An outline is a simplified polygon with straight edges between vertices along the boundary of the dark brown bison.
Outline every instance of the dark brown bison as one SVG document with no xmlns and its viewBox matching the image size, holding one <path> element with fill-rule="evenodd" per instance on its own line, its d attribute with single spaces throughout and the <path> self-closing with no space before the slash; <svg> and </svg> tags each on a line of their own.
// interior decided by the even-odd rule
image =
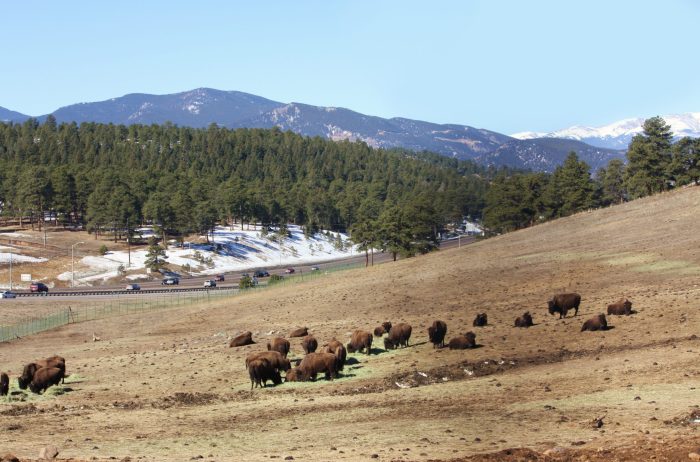
<svg viewBox="0 0 700 462">
<path fill-rule="evenodd" d="M 473 322 L 473 327 L 482 327 L 487 325 L 488 323 L 487 318 L 487 314 L 485 313 L 481 313 L 477 314 Z"/>
<path fill-rule="evenodd" d="M 233 338 L 230 342 L 229 347 L 238 347 L 252 344 L 256 344 L 252 339 L 252 334 L 249 330 Z"/>
<path fill-rule="evenodd" d="M 382 327 L 383 327 L 385 332 L 387 333 L 391 330 L 392 326 L 392 323 L 388 321 L 386 321 L 382 323 Z"/>
<path fill-rule="evenodd" d="M 289 335 L 290 338 L 299 337 L 304 337 L 308 335 L 308 329 L 307 327 L 304 327 L 293 330 Z"/>
<path fill-rule="evenodd" d="M 298 367 L 295 368 L 288 371 L 287 372 L 285 376 L 285 382 L 292 382 L 301 381 L 301 379 L 300 372 Z"/>
<path fill-rule="evenodd" d="M 291 364 L 289 360 L 277 351 L 262 351 L 260 352 L 255 352 L 248 355 L 245 362 L 247 368 L 249 368 L 249 364 L 253 361 L 259 359 L 265 359 L 275 368 L 283 371 L 287 371 L 291 368 Z"/>
<path fill-rule="evenodd" d="M 352 335 L 351 340 L 347 345 L 347 351 L 351 353 L 360 352 L 364 349 L 368 355 L 371 353 L 371 349 L 373 338 L 371 333 L 365 331 L 359 330 L 355 330 Z"/>
<path fill-rule="evenodd" d="M 337 359 L 337 363 L 336 367 L 337 371 L 343 370 L 347 355 L 346 347 L 339 341 L 333 338 L 328 344 L 324 346 L 321 352 L 334 354 Z"/>
<path fill-rule="evenodd" d="M 436 320 L 428 329 L 429 339 L 432 344 L 433 344 L 433 348 L 440 348 L 444 347 L 444 340 L 447 330 L 447 326 L 445 322 L 440 320 Z"/>
<path fill-rule="evenodd" d="M 607 311 L 607 315 L 628 315 L 633 314 L 632 307 L 632 303 L 627 299 L 622 299 L 617 302 L 609 305 L 608 304 Z"/>
<path fill-rule="evenodd" d="M 25 389 L 29 386 L 38 370 L 47 368 L 45 367 L 41 367 L 40 364 L 49 364 L 48 360 L 40 360 L 40 361 L 28 364 L 24 366 L 22 374 L 18 379 L 18 384 L 21 389 Z M 58 362 L 56 366 L 50 366 L 50 368 L 55 368 L 59 370 L 61 375 L 61 380 L 63 380 L 65 375 L 65 362 L 62 363 Z"/>
<path fill-rule="evenodd" d="M 29 388 L 33 393 L 40 394 L 51 386 L 59 384 L 64 376 L 63 370 L 56 367 L 46 367 L 37 369 L 29 385 Z"/>
<path fill-rule="evenodd" d="M 305 381 L 310 380 L 315 380 L 318 373 L 324 373 L 326 380 L 333 380 L 337 374 L 337 357 L 331 353 L 311 353 L 307 354 L 296 369 L 295 367 L 297 379 Z"/>
<path fill-rule="evenodd" d="M 527 328 L 534 325 L 532 317 L 530 313 L 526 311 L 523 315 L 515 319 L 515 327 L 522 327 Z"/>
<path fill-rule="evenodd" d="M 399 346 L 408 347 L 408 345 L 412 330 L 412 328 L 409 324 L 403 323 L 398 323 L 391 328 L 388 335 L 384 340 L 385 349 L 395 349 Z"/>
<path fill-rule="evenodd" d="M 604 314 L 600 314 L 584 322 L 580 332 L 587 331 L 592 331 L 607 330 L 608 328 L 607 322 L 606 318 Z"/>
<path fill-rule="evenodd" d="M 290 342 L 286 339 L 279 337 L 275 337 L 271 341 L 267 343 L 267 351 L 276 351 L 282 354 L 286 358 L 290 350 Z"/>
<path fill-rule="evenodd" d="M 375 328 L 373 332 L 375 337 L 382 337 L 386 332 L 386 331 L 383 326 L 380 325 Z"/>
<path fill-rule="evenodd" d="M 2 372 L 4 373 L 0 373 L 0 396 L 4 396 L 8 395 L 9 389 L 9 377 L 6 373 Z"/>
<path fill-rule="evenodd" d="M 460 335 L 451 339 L 448 343 L 448 349 L 461 349 L 476 348 L 476 335 L 472 332 L 468 332 L 468 333 Z"/>
<path fill-rule="evenodd" d="M 314 353 L 318 347 L 318 342 L 315 337 L 311 335 L 306 335 L 302 340 L 302 348 L 305 354 Z"/>
<path fill-rule="evenodd" d="M 251 391 L 254 387 L 266 387 L 268 379 L 276 385 L 281 383 L 281 377 L 277 368 L 272 365 L 270 361 L 265 358 L 259 358 L 253 360 L 248 363 L 248 369 L 251 382 Z"/>
<path fill-rule="evenodd" d="M 577 316 L 578 311 L 581 300 L 581 296 L 576 293 L 566 293 L 564 294 L 558 294 L 548 301 L 548 309 L 550 314 L 560 313 L 560 318 L 566 317 L 568 311 L 572 309 L 576 310 L 574 316 Z"/>
</svg>

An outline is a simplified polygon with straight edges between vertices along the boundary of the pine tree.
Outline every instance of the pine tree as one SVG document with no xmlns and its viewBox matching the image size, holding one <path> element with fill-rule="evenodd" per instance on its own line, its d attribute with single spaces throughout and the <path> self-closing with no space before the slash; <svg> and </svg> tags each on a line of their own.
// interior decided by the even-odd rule
<svg viewBox="0 0 700 462">
<path fill-rule="evenodd" d="M 598 181 L 601 189 L 601 202 L 606 205 L 622 203 L 625 199 L 627 194 L 624 184 L 625 167 L 623 161 L 619 159 L 611 159 L 608 163 L 607 167 L 600 168 L 596 175 Z"/>
<path fill-rule="evenodd" d="M 145 266 L 151 270 L 156 272 L 165 267 L 167 262 L 167 257 L 165 249 L 159 245 L 156 238 L 153 237 L 149 239 L 149 245 L 148 250 L 146 255 Z"/>
<path fill-rule="evenodd" d="M 580 211 L 592 208 L 597 205 L 595 184 L 590 176 L 590 167 L 584 161 L 580 161 L 576 153 L 571 151 L 561 166 L 557 167 L 548 186 L 547 197 L 551 215 L 557 217 L 567 216 Z"/>
<path fill-rule="evenodd" d="M 700 180 L 700 138 L 694 138 L 684 137 L 674 144 L 672 150 L 672 159 L 669 166 L 669 176 L 674 182 L 676 186 L 688 184 L 697 184 Z"/>
<path fill-rule="evenodd" d="M 631 197 L 636 198 L 666 190 L 670 187 L 669 169 L 672 157 L 671 151 L 673 134 L 669 125 L 660 117 L 653 117 L 645 121 L 643 125 L 643 133 L 635 136 L 630 143 L 627 154 L 628 163 L 625 176 L 625 185 Z"/>
</svg>

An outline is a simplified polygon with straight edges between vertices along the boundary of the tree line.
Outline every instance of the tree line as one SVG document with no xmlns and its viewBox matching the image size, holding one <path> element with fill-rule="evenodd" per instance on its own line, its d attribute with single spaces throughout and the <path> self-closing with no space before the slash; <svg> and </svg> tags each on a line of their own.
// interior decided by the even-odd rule
<svg viewBox="0 0 700 462">
<path fill-rule="evenodd" d="M 590 167 L 572 151 L 567 158 L 552 174 L 538 173 L 514 173 L 502 172 L 494 178 L 487 193 L 483 215 L 484 224 L 492 233 L 500 233 L 531 226 L 536 223 L 590 209 L 623 202 L 690 184 L 697 184 L 700 179 L 700 139 L 685 137 L 675 141 L 671 128 L 661 117 L 654 117 L 644 121 L 642 133 L 634 136 L 628 147 L 626 164 L 620 159 L 613 159 L 591 177 Z"/>
<path fill-rule="evenodd" d="M 205 129 L 163 125 L 130 125 L 57 123 L 51 115 L 42 124 L 33 119 L 20 124 L 0 124 L 0 202 L 3 216 L 16 217 L 40 228 L 48 217 L 65 226 L 81 226 L 97 236 L 108 233 L 118 240 L 133 235 L 135 228 L 148 224 L 158 227 L 164 237 L 211 232 L 217 223 L 260 223 L 266 226 L 281 226 L 287 223 L 302 225 L 309 234 L 319 229 L 361 232 L 359 223 L 381 219 L 385 237 L 392 228 L 403 234 L 395 241 L 408 242 L 417 252 L 431 247 L 424 242 L 417 243 L 418 230 L 429 232 L 432 241 L 443 224 L 467 216 L 481 217 L 489 181 L 498 171 L 428 153 L 374 149 L 364 143 L 304 137 L 277 129 L 227 129 L 212 125 Z M 387 248 L 399 249 L 394 241 Z"/>
</svg>

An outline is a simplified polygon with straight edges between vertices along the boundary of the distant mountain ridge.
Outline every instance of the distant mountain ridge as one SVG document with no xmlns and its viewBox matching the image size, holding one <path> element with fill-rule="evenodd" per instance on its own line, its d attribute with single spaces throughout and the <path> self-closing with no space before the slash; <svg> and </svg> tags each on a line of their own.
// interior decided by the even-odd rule
<svg viewBox="0 0 700 462">
<path fill-rule="evenodd" d="M 551 171 L 562 162 L 569 150 L 576 150 L 580 157 L 595 169 L 606 164 L 610 159 L 623 157 L 623 151 L 593 147 L 578 141 L 553 142 L 549 139 L 518 139 L 492 131 L 458 124 L 439 124 L 397 117 L 389 119 L 366 115 L 344 108 L 315 106 L 299 103 L 283 103 L 242 92 L 200 88 L 175 94 L 157 95 L 136 93 L 98 102 L 81 103 L 62 107 L 52 113 L 58 122 L 88 122 L 122 124 L 162 124 L 168 122 L 178 125 L 202 128 L 214 123 L 227 128 L 268 128 L 277 127 L 306 136 L 317 136 L 333 140 L 362 141 L 375 148 L 402 148 L 418 151 L 425 150 L 460 159 L 470 159 L 489 165 L 505 165 L 536 170 Z M 0 121 L 24 122 L 29 116 L 0 108 Z M 43 121 L 47 115 L 37 118 Z"/>
<path fill-rule="evenodd" d="M 626 149 L 633 136 L 642 132 L 642 128 L 645 118 L 631 118 L 622 120 L 600 127 L 575 126 L 547 133 L 539 132 L 526 132 L 516 133 L 511 136 L 522 140 L 546 138 L 559 138 L 576 140 L 584 142 L 593 146 L 612 149 Z M 678 138 L 687 136 L 696 138 L 700 136 L 700 112 L 661 116 L 670 125 L 673 133 Z"/>
</svg>

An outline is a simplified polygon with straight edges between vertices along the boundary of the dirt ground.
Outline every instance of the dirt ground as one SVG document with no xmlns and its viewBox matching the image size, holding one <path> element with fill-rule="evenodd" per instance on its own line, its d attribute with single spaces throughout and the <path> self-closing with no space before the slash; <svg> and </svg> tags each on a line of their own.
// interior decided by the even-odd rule
<svg viewBox="0 0 700 462">
<path fill-rule="evenodd" d="M 576 461 L 690 460 L 688 454 L 700 448 L 700 364 L 699 360 L 700 233 L 696 232 L 700 209 L 700 188 L 691 188 L 578 215 L 456 249 L 366 269 L 337 273 L 302 284 L 272 289 L 210 304 L 107 319 L 74 325 L 0 345 L 0 370 L 11 371 L 13 392 L 24 362 L 58 353 L 67 358 L 68 380 L 40 397 L 14 393 L 10 401 L 0 400 L 0 449 L 26 459 L 35 458 L 46 443 L 59 447 L 60 457 L 81 460 L 137 459 L 148 460 L 197 460 Z M 371 355 L 353 354 L 341 378 L 331 382 L 293 383 L 251 391 L 243 360 L 248 353 L 264 349 L 267 339 L 305 325 L 322 343 L 334 337 L 346 341 L 355 328 L 371 330 L 384 320 L 409 322 L 414 328 L 410 347 L 387 352 L 378 338 Z M 436 318 L 448 324 L 448 337 L 473 330 L 480 348 L 457 351 L 434 349 L 427 341 L 427 326 Z M 622 297 L 629 297 L 637 313 L 628 317 L 609 316 L 610 331 L 580 332 L 582 322 Z M 578 316 L 560 320 L 547 313 L 546 300 L 559 291 L 577 291 L 584 297 Z M 259 344 L 233 349 L 227 347 L 228 337 L 249 329 Z M 529 309 L 536 325 L 528 329 L 513 328 L 513 319 Z M 487 312 L 490 324 L 482 329 L 470 326 L 476 312 Z M 292 357 L 302 356 L 299 339 L 292 339 Z"/>
</svg>

